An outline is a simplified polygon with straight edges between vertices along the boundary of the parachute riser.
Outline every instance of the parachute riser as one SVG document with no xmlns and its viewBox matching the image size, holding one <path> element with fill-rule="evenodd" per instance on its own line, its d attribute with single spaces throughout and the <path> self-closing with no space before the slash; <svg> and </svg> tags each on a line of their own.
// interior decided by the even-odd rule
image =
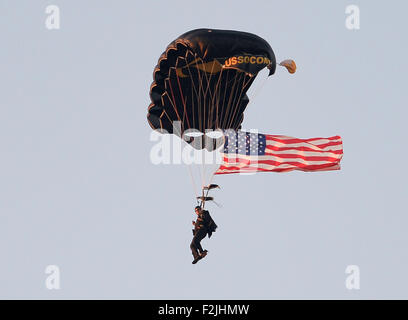
<svg viewBox="0 0 408 320">
<path fill-rule="evenodd" d="M 202 189 L 202 195 L 199 197 L 197 197 L 197 203 L 200 203 L 200 207 L 203 209 L 204 209 L 206 200 L 207 201 L 213 201 L 214 199 L 213 197 L 209 197 L 208 195 L 210 190 L 215 188 L 219 188 L 219 186 L 215 184 L 211 184 L 207 186 L 204 186 Z M 198 201 L 201 200 L 201 202 Z"/>
</svg>

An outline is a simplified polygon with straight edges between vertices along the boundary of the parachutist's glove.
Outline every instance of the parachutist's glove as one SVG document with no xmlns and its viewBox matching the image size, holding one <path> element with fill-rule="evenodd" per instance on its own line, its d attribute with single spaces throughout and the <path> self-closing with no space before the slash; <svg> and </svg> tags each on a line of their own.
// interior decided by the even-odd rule
<svg viewBox="0 0 408 320">
<path fill-rule="evenodd" d="M 192 225 L 195 225 L 195 221 L 192 221 Z"/>
</svg>

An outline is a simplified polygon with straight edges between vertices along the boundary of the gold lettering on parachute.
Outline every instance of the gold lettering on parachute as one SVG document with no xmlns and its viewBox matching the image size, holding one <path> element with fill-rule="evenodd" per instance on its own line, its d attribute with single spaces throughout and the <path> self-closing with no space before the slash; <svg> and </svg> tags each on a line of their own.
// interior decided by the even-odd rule
<svg viewBox="0 0 408 320">
<path fill-rule="evenodd" d="M 225 60 L 225 64 L 223 64 L 227 67 L 230 67 L 239 64 L 244 64 L 242 63 L 249 64 L 262 64 L 269 65 L 271 62 L 269 58 L 261 56 L 234 56 Z"/>
<path fill-rule="evenodd" d="M 236 56 L 228 58 L 225 62 L 223 66 L 218 60 L 214 60 L 209 62 L 205 62 L 201 59 L 196 59 L 185 66 L 184 67 L 176 68 L 176 73 L 178 77 L 184 78 L 190 76 L 189 68 L 195 68 L 206 73 L 211 74 L 216 74 L 220 72 L 223 67 L 230 67 L 234 66 L 238 64 L 262 64 L 269 65 L 271 62 L 269 58 L 261 56 Z"/>
<path fill-rule="evenodd" d="M 211 61 L 209 62 L 205 62 L 201 59 L 195 59 L 195 60 L 189 63 L 189 64 L 185 66 L 180 68 L 176 68 L 177 77 L 178 76 L 182 78 L 187 77 L 190 75 L 188 68 L 195 68 L 202 71 L 210 74 L 214 74 L 219 73 L 222 69 L 222 65 L 216 60 Z"/>
</svg>

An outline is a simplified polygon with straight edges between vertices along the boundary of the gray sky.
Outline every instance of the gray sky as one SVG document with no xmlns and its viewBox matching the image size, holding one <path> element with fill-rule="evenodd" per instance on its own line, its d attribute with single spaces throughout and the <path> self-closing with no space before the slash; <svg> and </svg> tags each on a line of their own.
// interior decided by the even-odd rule
<svg viewBox="0 0 408 320">
<path fill-rule="evenodd" d="M 405 2 L 343 1 L 149 1 L 41 1 L 20 1 L 0 0 L 0 239 L 0 298 L 67 298 L 178 299 L 237 298 L 241 299 L 322 298 L 358 299 L 363 298 L 408 298 L 407 216 L 405 203 L 407 172 L 401 161 L 406 158 L 406 94 L 407 48 L 404 32 L 408 28 Z M 281 69 L 269 79 L 253 103 L 248 106 L 243 126 L 271 134 L 283 134 L 303 138 L 341 134 L 344 145 L 343 169 L 337 172 L 237 175 L 217 176 L 214 181 L 223 187 L 215 194 L 222 207 L 208 206 L 219 227 L 210 240 L 206 239 L 202 243 L 209 251 L 207 258 L 193 267 L 190 247 L 194 200 L 186 166 L 157 166 L 150 163 L 150 130 L 146 117 L 153 68 L 167 44 L 186 31 L 201 27 L 238 30 L 257 33 L 272 45 L 278 60 L 294 58 L 299 71 L 291 76 Z M 345 26 L 345 7 L 350 4 L 359 5 L 362 29 L 350 31 Z M 47 30 L 45 9 L 48 4 L 59 5 L 61 17 L 61 30 Z M 47 290 L 45 285 L 47 265 L 59 265 L 61 276 L 61 290 Z M 346 290 L 346 265 L 359 265 L 361 278 L 361 290 Z"/>
</svg>

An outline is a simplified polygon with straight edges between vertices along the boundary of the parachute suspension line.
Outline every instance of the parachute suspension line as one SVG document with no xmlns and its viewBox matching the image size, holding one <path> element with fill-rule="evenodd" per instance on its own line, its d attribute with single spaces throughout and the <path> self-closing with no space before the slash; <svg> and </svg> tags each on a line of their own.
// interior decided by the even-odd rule
<svg viewBox="0 0 408 320">
<path fill-rule="evenodd" d="M 170 81 L 168 81 L 172 97 L 173 101 L 170 98 L 169 100 L 172 105 L 175 112 L 179 121 L 181 122 L 181 119 L 176 107 L 176 103 L 173 90 L 172 86 Z M 181 125 L 182 126 L 183 126 L 182 122 Z M 180 131 L 184 131 L 183 129 Z"/>
<path fill-rule="evenodd" d="M 239 75 L 237 80 L 237 85 L 236 85 L 232 103 L 232 107 L 231 110 L 226 119 L 227 120 L 226 125 L 229 128 L 233 128 L 233 126 L 234 118 L 239 109 L 243 91 L 246 74 L 244 73 L 239 72 Z"/>
<path fill-rule="evenodd" d="M 194 197 L 196 197 L 196 194 L 198 194 L 198 190 L 193 176 L 192 169 L 190 165 L 186 165 L 190 177 L 193 190 Z M 179 132 L 176 132 L 176 136 L 177 134 L 183 141 L 181 131 L 181 126 Z M 176 126 L 174 126 L 174 129 L 179 128 Z M 167 118 L 168 116 L 166 112 Z"/>
<path fill-rule="evenodd" d="M 237 114 L 240 101 L 241 101 L 242 95 L 244 92 L 244 90 L 249 83 L 251 83 L 252 77 L 253 76 L 249 76 L 249 78 L 247 82 L 245 84 L 245 80 L 246 76 L 247 75 L 243 74 L 242 80 L 242 84 L 241 91 L 237 102 L 235 105 L 234 111 L 228 124 L 229 128 L 230 127 L 234 125 L 233 121 L 234 122 L 235 115 Z"/>
<path fill-rule="evenodd" d="M 252 103 L 262 90 L 266 83 L 268 79 L 266 76 L 262 81 L 260 85 L 255 88 L 255 91 L 252 97 L 251 98 L 250 102 L 252 102 Z"/>
<path fill-rule="evenodd" d="M 191 166 L 187 164 L 186 166 L 190 177 L 193 190 L 194 198 L 198 194 L 199 190 L 197 187 L 195 180 L 193 175 Z M 182 140 L 181 132 L 177 132 L 177 133 Z M 180 129 L 181 131 L 181 128 Z"/>
<path fill-rule="evenodd" d="M 177 116 L 181 123 L 179 124 L 182 126 L 184 126 L 184 117 L 183 115 L 183 120 L 182 122 L 175 106 L 175 102 L 173 89 L 169 81 L 171 93 L 173 98 L 173 102 L 169 99 L 177 115 Z M 193 174 L 189 165 L 187 165 L 187 168 L 191 179 L 191 183 L 193 188 L 194 196 L 196 195 L 198 190 L 196 184 L 194 180 Z M 182 138 L 181 131 L 185 131 L 180 127 L 180 132 L 176 132 L 180 138 L 181 140 Z M 180 92 L 181 90 L 180 84 L 179 82 Z M 169 119 L 169 117 L 166 112 L 166 115 Z M 175 125 L 173 129 L 177 128 Z M 177 75 L 177 79 L 178 81 L 178 77 Z"/>
<path fill-rule="evenodd" d="M 190 63 L 186 65 L 189 75 L 189 77 L 191 80 L 192 95 L 191 96 L 193 112 L 193 128 L 197 128 L 195 121 L 196 116 L 194 113 L 195 106 L 194 105 L 194 99 L 195 97 L 197 101 L 198 117 L 198 121 L 199 131 L 201 131 L 201 120 L 200 122 L 201 116 L 201 92 L 200 88 L 197 88 L 195 83 L 193 79 L 193 74 L 190 67 Z M 198 79 L 200 78 L 200 74 L 198 68 L 195 68 L 199 75 Z M 192 56 L 194 54 L 190 51 L 187 51 L 186 56 L 187 56 L 189 52 Z M 198 85 L 201 86 L 201 83 L 199 79 L 198 81 Z"/>
<path fill-rule="evenodd" d="M 203 114 L 205 115 L 205 93 L 203 83 L 203 76 L 204 72 L 201 73 L 199 68 L 195 67 L 194 69 L 198 74 L 197 80 L 198 80 L 197 87 L 195 81 L 194 83 L 192 71 L 189 64 L 187 64 L 188 73 L 189 73 L 191 81 L 192 95 L 192 99 L 193 113 L 194 111 L 194 101 L 196 100 L 198 104 L 198 121 L 199 131 L 203 131 L 205 127 L 203 119 L 204 119 Z M 204 154 L 204 150 L 201 150 L 202 158 L 202 163 L 200 172 L 202 184 L 204 185 L 205 179 L 205 170 L 203 158 Z M 194 186 L 195 192 L 198 192 L 192 172 L 191 166 L 187 165 L 189 170 L 190 176 L 193 182 Z M 196 128 L 195 119 L 195 114 L 193 114 L 193 120 L 194 128 Z M 202 59 L 196 59 L 199 61 L 202 63 Z M 201 102 L 204 98 L 204 103 Z M 196 99 L 193 98 L 196 97 Z"/>
<path fill-rule="evenodd" d="M 194 108 L 195 110 L 194 101 L 194 97 L 197 96 L 198 96 L 196 87 L 195 86 L 195 85 L 192 74 L 189 63 L 188 65 L 187 63 L 187 68 L 189 73 L 192 85 L 192 90 L 194 91 L 195 95 L 193 93 L 191 96 L 192 103 L 193 121 L 193 128 L 197 127 L 196 126 L 195 121 L 195 117 Z M 186 53 L 186 57 L 187 59 L 187 54 L 191 51 L 187 51 Z"/>
<path fill-rule="evenodd" d="M 209 180 L 207 184 L 208 185 L 210 185 L 211 184 L 213 179 L 215 175 L 216 170 L 214 171 L 213 171 L 209 178 Z M 208 191 L 207 194 L 208 196 Z"/>
<path fill-rule="evenodd" d="M 199 79 L 200 83 L 200 87 L 202 94 L 202 107 L 203 111 L 202 113 L 202 117 L 200 120 L 202 127 L 201 133 L 202 132 L 203 133 L 203 137 L 204 137 L 206 126 L 206 120 L 208 117 L 207 102 L 209 87 L 209 80 L 207 77 L 203 60 L 201 59 L 198 61 L 201 63 L 203 71 L 198 71 L 200 75 Z M 200 70 L 199 67 L 198 70 Z"/>
<path fill-rule="evenodd" d="M 259 86 L 256 86 L 254 94 L 250 97 L 249 103 L 254 104 L 252 103 L 256 100 L 255 99 L 259 94 L 262 90 L 266 83 L 268 79 L 267 77 L 265 78 L 264 78 Z M 246 82 L 245 87 L 252 82 L 250 81 L 256 79 L 251 78 L 255 76 L 251 76 L 251 77 L 247 83 Z M 256 74 L 255 77 L 257 76 Z M 234 125 L 233 123 L 232 125 Z"/>
<path fill-rule="evenodd" d="M 203 118 L 201 119 L 200 120 L 202 124 L 202 130 L 203 134 L 202 136 L 201 143 L 204 144 L 205 142 L 205 133 L 206 125 L 205 120 L 207 117 L 207 94 L 209 85 L 208 80 L 206 77 L 206 73 L 207 72 L 203 71 L 200 78 L 202 91 L 203 91 Z M 205 159 L 205 147 L 206 146 L 202 145 L 201 154 L 201 169 L 202 175 L 201 184 L 201 188 L 203 188 L 205 184 L 205 172 L 206 170 L 204 161 Z M 206 86 L 204 86 L 204 79 L 207 81 Z M 204 65 L 203 60 L 200 60 L 202 66 Z"/>
<path fill-rule="evenodd" d="M 224 110 L 223 114 L 220 115 L 220 118 L 218 123 L 218 127 L 223 128 L 223 126 L 222 125 L 225 119 L 225 117 L 228 111 L 228 103 L 226 104 L 227 91 L 228 85 L 227 85 L 230 80 L 229 81 L 229 77 L 230 71 L 229 73 L 227 69 L 226 72 L 226 78 L 224 86 L 223 99 L 223 105 L 227 107 Z"/>
<path fill-rule="evenodd" d="M 219 112 L 219 108 L 218 110 L 219 104 L 220 99 L 219 101 L 218 99 L 217 108 L 217 119 L 216 126 L 219 128 L 223 128 L 220 125 L 220 121 L 223 120 L 222 115 L 219 120 L 219 117 L 218 119 Z M 225 104 L 225 100 L 227 87 L 225 84 L 224 88 L 223 101 L 223 105 Z M 228 82 L 228 72 L 226 72 L 226 82 Z M 221 72 L 224 70 L 223 68 Z"/>
<path fill-rule="evenodd" d="M 199 131 L 203 132 L 204 130 L 204 126 L 203 119 L 205 119 L 205 96 L 203 86 L 203 76 L 198 68 L 197 67 L 198 77 L 198 82 L 199 86 L 198 90 L 199 94 L 198 100 L 199 106 L 199 124 L 200 126 Z"/>
<path fill-rule="evenodd" d="M 228 128 L 232 126 L 234 120 L 234 116 L 235 116 L 239 107 L 239 104 L 241 100 L 242 94 L 244 90 L 245 74 L 241 74 L 237 82 L 238 85 L 234 93 L 234 99 L 232 103 L 232 106 L 231 111 L 227 118 L 227 126 Z M 242 79 L 242 85 L 241 82 L 241 77 Z M 239 89 L 240 91 L 238 95 L 238 93 Z"/>
<path fill-rule="evenodd" d="M 193 123 L 193 127 L 194 129 L 196 125 L 195 122 L 195 104 L 194 97 L 193 94 L 191 98 L 192 106 L 192 113 Z"/>
<path fill-rule="evenodd" d="M 202 114 L 202 118 L 199 119 L 200 122 L 202 126 L 202 130 L 199 130 L 204 133 L 206 127 L 205 123 L 206 115 L 206 94 L 209 86 L 207 82 L 207 85 L 205 90 L 204 82 L 205 81 L 203 81 L 206 75 L 203 59 L 199 59 L 199 63 L 201 63 L 201 69 L 204 71 L 200 73 L 200 68 L 197 67 L 197 70 L 199 74 L 200 89 L 202 92 L 202 97 L 203 101 L 202 106 L 203 109 Z M 201 143 L 203 141 L 202 139 Z"/>
<path fill-rule="evenodd" d="M 204 132 L 205 125 L 203 119 L 205 119 L 205 93 L 203 83 L 203 75 L 205 72 L 201 73 L 199 68 L 196 67 L 196 71 L 198 72 L 198 82 L 199 86 L 198 90 L 199 94 L 198 100 L 199 106 L 199 117 L 198 121 L 199 121 L 200 130 L 198 131 Z M 201 158 L 202 156 L 201 163 L 202 161 L 200 173 L 201 171 L 201 184 L 204 185 L 204 169 L 203 157 L 204 149 L 201 149 Z M 201 144 L 203 141 L 203 139 L 201 139 Z M 204 100 L 202 104 L 202 99 Z M 202 61 L 201 59 L 198 61 Z"/>
<path fill-rule="evenodd" d="M 236 108 L 234 109 L 234 113 L 230 120 L 230 124 L 229 125 L 233 127 L 237 126 L 238 122 L 237 121 L 236 115 L 238 112 L 238 107 L 240 107 L 238 104 L 241 100 L 242 99 L 242 95 L 246 93 L 247 89 L 247 86 L 252 82 L 253 76 L 251 75 L 243 74 L 241 91 L 239 97 L 238 102 Z M 245 105 L 245 109 L 246 107 L 248 105 Z M 237 124 L 234 123 L 237 122 Z M 247 78 L 247 82 L 246 80 Z"/>
<path fill-rule="evenodd" d="M 203 125 L 202 120 L 204 116 L 203 112 L 204 113 L 202 100 L 203 86 L 202 79 L 202 75 L 199 69 L 199 68 L 196 67 L 196 71 L 198 74 L 197 80 L 198 84 L 197 92 L 198 92 L 197 99 L 198 105 L 198 109 L 199 113 L 198 115 L 199 131 L 203 132 Z"/>
<path fill-rule="evenodd" d="M 234 79 L 231 89 L 231 92 L 232 90 L 233 94 L 231 94 L 228 100 L 227 106 L 223 121 L 222 126 L 224 128 L 226 128 L 227 120 L 230 113 L 231 112 L 230 109 L 232 109 L 232 101 L 235 100 L 236 88 L 237 81 L 238 77 L 238 73 L 236 73 Z"/>
<path fill-rule="evenodd" d="M 234 77 L 226 82 L 225 87 L 225 94 L 226 96 L 227 88 L 230 88 L 231 92 L 226 103 L 225 113 L 224 113 L 221 126 L 223 128 L 225 128 L 226 122 L 227 117 L 230 112 L 231 105 L 231 101 L 233 98 L 235 90 L 235 86 L 238 74 L 236 73 Z M 229 87 L 229 83 L 231 83 L 232 81 L 232 85 L 233 86 Z M 224 103 L 225 105 L 225 100 Z"/>
<path fill-rule="evenodd" d="M 219 85 L 221 82 L 221 80 L 224 69 L 222 68 L 220 72 L 220 73 L 216 87 L 216 91 L 217 93 L 216 98 L 216 102 L 213 102 L 214 108 L 216 109 L 215 112 L 216 112 L 215 119 L 215 127 L 218 128 L 219 128 L 219 110 L 220 94 L 220 90 Z"/>
<path fill-rule="evenodd" d="M 200 72 L 198 67 L 197 71 L 199 74 L 199 83 L 200 87 L 198 90 L 200 93 L 200 97 L 199 101 L 202 102 L 202 108 L 204 116 L 203 118 L 199 117 L 199 120 L 202 125 L 202 129 L 212 128 L 214 127 L 213 118 L 214 118 L 215 102 L 220 100 L 220 86 L 223 69 L 221 69 L 217 79 L 213 80 L 214 76 L 214 69 L 217 64 L 213 63 L 209 72 L 209 77 L 206 72 Z M 215 172 L 209 172 L 211 177 L 206 177 L 208 176 L 206 168 L 206 152 L 204 147 L 201 152 L 202 169 L 201 173 L 202 175 L 202 186 L 206 185 L 207 179 L 212 179 L 212 177 Z M 200 59 L 198 60 L 201 65 L 201 69 L 205 70 L 204 60 Z M 211 90 L 211 85 L 212 81 L 216 81 L 216 83 L 214 91 Z M 196 92 L 197 91 L 194 84 L 192 79 L 192 86 Z M 202 142 L 206 142 L 204 135 Z"/>
<path fill-rule="evenodd" d="M 219 97 L 219 86 L 222 75 L 222 69 L 221 69 L 217 82 L 214 89 L 214 92 L 211 98 L 211 111 L 210 115 L 208 119 L 208 122 L 211 122 L 213 127 L 217 128 L 216 125 L 216 120 L 214 124 L 214 111 L 216 108 L 216 104 L 215 100 Z M 217 118 L 217 114 L 215 114 L 216 119 Z M 218 111 L 218 107 L 217 105 L 217 109 Z M 209 123 L 208 124 L 209 126 Z"/>
<path fill-rule="evenodd" d="M 172 120 L 167 113 L 166 110 L 163 109 L 163 113 L 166 115 L 167 119 L 171 122 Z"/>
<path fill-rule="evenodd" d="M 209 77 L 205 71 L 204 74 L 207 84 L 205 98 L 206 96 L 205 103 L 206 101 L 205 107 L 206 111 L 208 107 L 207 115 L 204 120 L 207 119 L 207 122 L 205 128 L 212 128 L 211 122 L 212 124 L 213 104 L 213 98 L 216 93 L 216 89 L 215 87 L 214 92 L 211 91 L 211 87 L 210 85 L 213 77 L 214 71 L 215 63 L 212 63 Z"/>
<path fill-rule="evenodd" d="M 183 106 L 183 118 L 182 122 L 184 127 L 184 120 L 187 119 L 187 122 L 188 128 L 191 128 L 189 121 L 188 116 L 186 118 L 187 113 L 186 106 L 185 98 L 184 97 L 182 88 L 180 82 L 178 74 L 176 72 L 177 81 L 179 89 L 182 102 Z"/>
<path fill-rule="evenodd" d="M 216 89 L 214 89 L 214 92 L 211 92 L 211 86 L 209 85 L 207 86 L 208 96 L 208 115 L 206 119 L 207 119 L 206 128 L 210 128 L 213 126 L 210 126 L 210 125 L 212 121 L 213 105 L 212 103 L 214 95 L 216 91 Z M 215 63 L 212 63 L 210 74 L 210 75 L 208 78 L 206 74 L 207 83 L 210 84 L 213 76 L 213 74 Z"/>
<path fill-rule="evenodd" d="M 192 73 L 189 65 L 188 64 L 188 68 L 192 85 L 191 86 L 194 92 L 197 99 L 196 99 L 198 103 L 198 111 L 199 131 L 203 132 L 205 128 L 206 103 L 205 99 L 206 93 L 205 89 L 204 91 L 203 79 L 205 75 L 205 72 L 200 72 L 200 69 L 197 67 L 194 68 L 198 74 L 197 81 L 198 79 L 198 89 L 193 79 Z M 204 64 L 201 58 L 196 59 L 201 63 L 203 67 L 202 67 L 204 70 Z M 194 101 L 194 97 L 192 94 L 192 101 Z M 197 64 L 199 62 L 196 62 L 196 66 Z"/>
<path fill-rule="evenodd" d="M 204 117 L 199 119 L 199 120 L 202 125 L 202 130 L 203 134 L 202 143 L 205 143 L 206 141 L 204 134 L 205 129 L 213 127 L 212 122 L 214 107 L 213 101 L 215 96 L 217 96 L 217 88 L 212 93 L 210 84 L 213 78 L 215 63 L 213 63 L 210 72 L 210 76 L 208 76 L 206 72 L 202 72 L 198 71 L 199 75 L 198 79 L 199 79 L 200 86 L 199 90 L 201 95 L 199 101 L 204 101 L 202 106 Z M 201 149 L 202 175 L 202 187 L 206 184 L 207 177 L 206 166 L 206 157 L 205 159 L 206 152 L 206 148 Z M 205 70 L 204 62 L 201 58 L 200 61 L 203 70 Z M 217 87 L 220 81 L 220 75 L 217 81 Z M 206 84 L 204 87 L 204 80 Z"/>
<path fill-rule="evenodd" d="M 237 78 L 235 81 L 234 92 L 232 96 L 234 98 L 230 102 L 231 105 L 230 110 L 227 114 L 225 120 L 225 127 L 228 128 L 232 128 L 231 124 L 232 125 L 234 117 L 237 112 L 243 91 L 243 84 L 245 80 L 245 74 L 241 72 L 237 73 Z M 238 93 L 240 89 L 241 87 L 241 90 L 239 94 Z"/>
<path fill-rule="evenodd" d="M 227 78 L 225 83 L 224 94 L 223 105 L 227 107 L 226 108 L 224 113 L 222 116 L 222 122 L 220 125 L 221 128 L 225 128 L 223 126 L 223 124 L 228 113 L 229 107 L 229 105 L 227 99 L 226 100 L 227 94 L 227 88 L 229 88 L 229 84 L 231 81 L 231 79 L 228 79 L 229 74 L 231 74 L 231 71 L 230 73 L 228 69 L 227 71 Z M 230 97 L 228 98 L 231 98 L 231 94 Z M 235 81 L 234 82 L 235 84 Z"/>
<path fill-rule="evenodd" d="M 204 187 L 206 183 L 206 175 L 205 158 L 205 154 L 206 150 L 204 147 L 201 151 L 202 158 L 201 162 L 202 160 L 202 170 L 203 174 L 202 183 L 202 187 Z"/>
<path fill-rule="evenodd" d="M 193 189 L 194 196 L 195 198 L 199 191 L 199 190 L 196 185 L 190 165 L 187 165 L 188 170 L 190 177 Z"/>
</svg>

